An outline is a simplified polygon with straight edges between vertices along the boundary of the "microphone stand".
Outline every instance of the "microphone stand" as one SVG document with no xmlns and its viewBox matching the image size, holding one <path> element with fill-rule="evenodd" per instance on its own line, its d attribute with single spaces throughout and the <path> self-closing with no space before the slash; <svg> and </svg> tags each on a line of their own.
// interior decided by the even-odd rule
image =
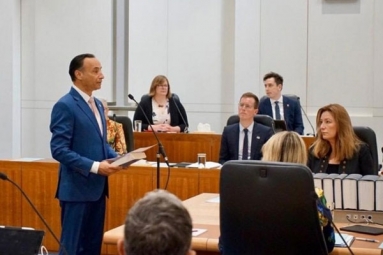
<svg viewBox="0 0 383 255">
<path fill-rule="evenodd" d="M 166 163 L 169 169 L 170 166 L 169 165 L 168 159 L 166 155 L 165 150 L 156 133 L 152 127 L 148 118 L 148 117 L 145 112 L 141 105 L 137 102 L 133 96 L 134 95 L 129 94 L 128 97 L 136 103 L 141 110 L 153 133 L 157 141 L 158 146 L 158 150 L 156 155 L 157 159 L 157 171 L 156 175 L 157 183 L 157 189 L 160 189 L 160 156 L 162 155 Z"/>
<path fill-rule="evenodd" d="M 174 96 L 174 93 L 172 97 L 172 98 L 175 105 L 179 114 L 180 115 L 185 126 L 184 131 L 184 133 L 188 133 L 189 132 L 188 129 L 188 124 L 182 114 L 177 104 L 176 100 Z"/>
<path fill-rule="evenodd" d="M 64 246 L 62 245 L 57 237 L 49 226 L 48 224 L 42 216 L 29 198 L 26 194 L 21 188 L 21 187 L 7 177 L 7 175 L 1 172 L 0 173 L 0 179 L 2 179 L 6 181 L 8 181 L 16 187 L 22 194 L 26 199 L 31 206 L 32 208 L 41 220 L 45 226 L 47 228 L 54 238 L 59 245 L 59 246 L 63 251 L 66 255 L 68 255 L 68 254 Z"/>
<path fill-rule="evenodd" d="M 301 109 L 309 123 L 311 127 L 313 132 L 312 135 L 314 137 L 316 136 L 314 127 L 313 126 L 309 118 L 308 117 L 308 116 L 303 108 L 300 103 L 300 97 L 297 97 L 297 99 L 299 103 Z M 307 135 L 309 135 L 308 133 Z"/>
</svg>

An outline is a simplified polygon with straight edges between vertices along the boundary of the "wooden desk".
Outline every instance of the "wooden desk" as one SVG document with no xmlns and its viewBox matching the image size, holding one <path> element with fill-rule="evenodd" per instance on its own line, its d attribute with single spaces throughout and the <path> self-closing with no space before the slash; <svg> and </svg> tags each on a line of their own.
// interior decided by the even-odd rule
<svg viewBox="0 0 383 255">
<path fill-rule="evenodd" d="M 186 200 L 183 203 L 190 213 L 193 221 L 193 226 L 197 228 L 206 228 L 208 231 L 197 237 L 192 237 L 192 248 L 197 251 L 197 255 L 206 254 L 219 254 L 218 249 L 218 238 L 220 234 L 219 225 L 219 203 L 213 203 L 205 202 L 209 199 L 217 197 L 218 193 L 204 193 Z M 383 235 L 373 236 L 342 231 L 342 232 L 351 234 L 356 237 L 369 238 L 378 239 L 380 243 L 371 243 L 357 240 L 354 241 L 351 248 L 356 255 L 381 255 L 381 251 L 378 247 L 379 245 L 383 240 Z M 104 243 L 116 245 L 117 240 L 123 236 L 123 225 L 104 233 Z M 341 255 L 350 254 L 346 248 L 335 248 L 331 255 Z M 340 223 L 336 225 L 339 228 L 345 225 Z"/>
<path fill-rule="evenodd" d="M 181 133 L 156 133 L 163 146 L 170 162 L 197 162 L 197 153 L 206 153 L 206 157 L 207 161 L 218 162 L 221 138 L 221 134 L 188 133 L 189 134 Z M 134 143 L 135 148 L 139 148 L 157 144 L 157 142 L 154 136 L 151 132 L 134 132 Z M 157 147 L 146 151 L 147 160 L 154 161 L 156 160 Z"/>
<path fill-rule="evenodd" d="M 218 162 L 219 156 L 221 138 L 221 134 L 189 133 L 188 134 L 182 133 L 157 133 L 159 139 L 163 145 L 167 154 L 169 161 L 177 163 L 180 162 L 196 162 L 198 153 L 206 153 L 207 161 Z M 146 147 L 157 143 L 157 142 L 154 136 L 151 132 L 134 132 L 134 148 Z M 152 161 L 156 161 L 156 154 L 158 149 L 156 147 L 146 151 L 147 160 Z M 307 148 L 315 141 L 315 138 L 310 136 L 302 136 Z"/>
</svg>

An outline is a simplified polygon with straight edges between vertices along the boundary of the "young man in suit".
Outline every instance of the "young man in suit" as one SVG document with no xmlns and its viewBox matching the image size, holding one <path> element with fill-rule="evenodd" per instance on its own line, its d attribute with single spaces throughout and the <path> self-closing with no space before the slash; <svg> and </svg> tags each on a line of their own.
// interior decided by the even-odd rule
<svg viewBox="0 0 383 255">
<path fill-rule="evenodd" d="M 288 131 L 294 131 L 301 135 L 303 135 L 304 128 L 302 118 L 301 107 L 299 101 L 293 99 L 289 97 L 283 96 L 281 92 L 283 88 L 283 77 L 276 73 L 270 72 L 264 76 L 263 81 L 264 81 L 265 91 L 268 98 L 262 99 L 259 105 L 259 114 L 265 114 L 270 116 L 274 119 L 279 120 L 285 120 Z"/>
<path fill-rule="evenodd" d="M 225 127 L 221 139 L 221 143 L 219 163 L 222 164 L 229 160 L 260 160 L 262 157 L 261 149 L 263 145 L 273 134 L 273 130 L 266 126 L 254 122 L 254 117 L 258 111 L 258 105 L 259 101 L 257 96 L 250 92 L 242 94 L 238 107 L 239 122 Z"/>
<path fill-rule="evenodd" d="M 108 176 L 120 170 L 122 168 L 111 165 L 106 159 L 118 156 L 107 143 L 106 138 L 107 134 L 104 110 L 100 101 L 92 96 L 92 92 L 101 88 L 101 84 L 104 77 L 102 71 L 100 62 L 91 54 L 81 54 L 72 60 L 69 67 L 69 72 L 73 84 L 69 93 L 63 96 L 54 106 L 52 110 L 50 128 L 52 135 L 50 146 L 53 158 L 60 162 L 58 184 L 56 195 L 60 202 L 61 212 L 61 221 L 62 229 L 60 242 L 65 249 L 61 248 L 59 254 L 80 255 L 99 255 L 101 251 L 101 246 L 103 234 L 106 196 L 108 195 Z"/>
<path fill-rule="evenodd" d="M 163 255 L 196 255 L 195 251 L 191 250 L 192 230 L 192 220 L 189 213 L 180 200 L 174 195 L 164 190 L 157 190 L 147 193 L 144 197 L 137 201 L 135 205 L 131 208 L 126 218 L 124 230 L 124 238 L 118 240 L 117 247 L 120 255 L 148 255 L 152 254 Z"/>
</svg>

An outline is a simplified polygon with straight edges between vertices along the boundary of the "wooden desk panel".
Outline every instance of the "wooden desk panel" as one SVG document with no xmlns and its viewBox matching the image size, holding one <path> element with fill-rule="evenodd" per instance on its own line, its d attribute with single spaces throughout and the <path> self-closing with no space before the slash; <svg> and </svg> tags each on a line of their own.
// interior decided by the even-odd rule
<svg viewBox="0 0 383 255">
<path fill-rule="evenodd" d="M 156 133 L 163 146 L 170 162 L 197 162 L 197 153 L 206 153 L 207 161 L 211 161 L 218 162 L 220 146 L 221 134 L 205 134 L 191 133 L 187 134 L 183 133 Z M 134 139 L 135 149 L 156 144 L 157 142 L 154 136 L 151 132 L 134 132 Z M 152 161 L 156 161 L 156 155 L 158 148 L 156 147 L 146 151 L 147 160 Z"/>
<path fill-rule="evenodd" d="M 174 168 L 170 167 L 170 175 L 167 190 L 177 196 L 182 200 L 184 200 L 195 196 L 199 194 L 199 175 L 200 169 Z M 161 173 L 160 188 L 164 189 L 165 187 L 168 176 L 167 168 L 161 168 Z M 153 179 L 153 187 L 156 187 L 156 174 L 154 174 Z"/>
<path fill-rule="evenodd" d="M 24 191 L 30 199 L 57 237 L 60 238 L 61 227 L 60 218 L 60 210 L 59 201 L 55 199 L 55 195 L 57 186 L 59 163 L 52 161 L 48 161 L 40 160 L 42 161 L 28 162 L 23 162 L 21 174 L 22 180 L 22 186 Z M 22 218 L 22 226 L 33 227 L 37 229 L 41 229 L 45 231 L 44 241 L 44 245 L 50 249 L 48 250 L 58 250 L 59 246 L 57 242 L 46 227 L 27 201 L 23 199 L 21 204 Z"/>
<path fill-rule="evenodd" d="M 12 184 L 5 180 L 0 180 L 0 188 L 1 192 L 0 205 L 1 210 L 0 217 L 0 225 L 11 226 L 22 226 L 21 217 L 22 213 L 20 203 L 21 205 L 22 197 L 21 192 Z M 0 160 L 0 171 L 8 176 L 8 178 L 15 182 L 16 184 L 21 185 L 21 163 L 14 161 Z"/>
</svg>

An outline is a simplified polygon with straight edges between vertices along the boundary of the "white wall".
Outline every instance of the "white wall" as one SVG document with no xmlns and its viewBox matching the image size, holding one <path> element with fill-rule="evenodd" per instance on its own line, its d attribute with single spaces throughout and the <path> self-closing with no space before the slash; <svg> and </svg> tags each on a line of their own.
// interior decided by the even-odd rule
<svg viewBox="0 0 383 255">
<path fill-rule="evenodd" d="M 188 114 L 191 130 L 195 130 L 198 122 L 209 122 L 215 132 L 221 132 L 228 116 L 236 112 L 236 106 L 242 92 L 252 91 L 260 96 L 264 95 L 262 77 L 266 72 L 275 71 L 283 75 L 285 80 L 284 93 L 298 95 L 313 122 L 318 108 L 326 104 L 336 102 L 345 106 L 349 112 L 355 125 L 371 126 L 377 132 L 378 146 L 382 146 L 383 132 L 382 127 L 383 107 L 382 96 L 383 71 L 383 18 L 380 14 L 383 10 L 383 0 L 293 0 L 229 1 L 203 0 L 184 1 L 170 0 L 131 0 L 129 8 L 129 91 L 138 99 L 147 92 L 154 76 L 161 74 L 168 76 L 173 92 L 179 94 Z M 18 157 L 17 151 L 8 151 L 9 147 L 16 148 L 21 139 L 21 156 L 49 157 L 49 116 L 52 105 L 61 96 L 68 91 L 71 84 L 67 71 L 69 62 L 74 55 L 85 52 L 92 52 L 102 61 L 106 77 L 102 91 L 96 93 L 108 99 L 112 97 L 112 81 L 111 2 L 101 0 L 31 1 L 14 1 L 0 4 L 0 35 L 17 34 L 17 27 L 21 28 L 22 40 L 22 71 L 18 73 L 21 80 L 22 100 L 11 109 L 21 107 L 22 117 L 19 129 L 23 136 L 17 135 L 17 118 L 2 128 L 1 157 Z M 0 64 L 6 75 L 0 77 L 0 83 L 8 85 L 7 95 L 0 94 L 0 104 L 10 105 L 17 98 L 18 78 L 11 75 L 17 69 L 10 67 L 17 63 L 17 48 L 14 43 L 16 39 L 7 38 L 0 42 L 0 53 L 6 60 Z M 11 10 L 21 2 L 22 25 L 18 25 L 18 13 Z M 4 119 L 9 119 L 9 111 L 1 107 L 0 114 Z M 15 128 L 11 141 L 8 128 Z M 312 131 L 305 120 L 306 133 Z"/>
</svg>

